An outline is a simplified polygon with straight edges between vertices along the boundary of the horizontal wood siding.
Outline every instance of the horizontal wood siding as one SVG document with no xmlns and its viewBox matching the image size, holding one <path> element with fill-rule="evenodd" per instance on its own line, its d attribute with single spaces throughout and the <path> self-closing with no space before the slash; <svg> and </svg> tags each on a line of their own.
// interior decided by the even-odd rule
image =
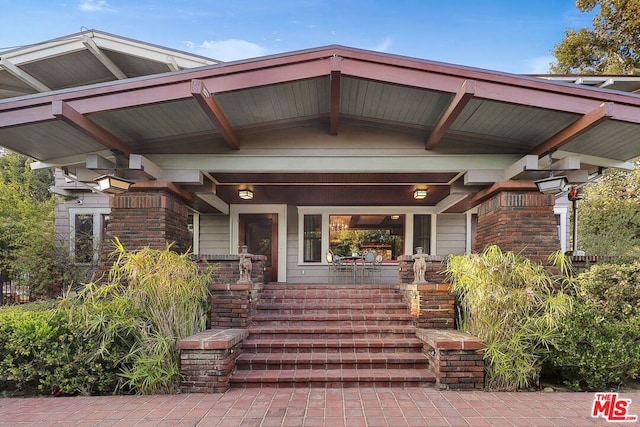
<svg viewBox="0 0 640 427">
<path fill-rule="evenodd" d="M 436 255 L 441 256 L 445 256 L 449 254 L 463 254 L 466 250 L 466 216 L 463 214 L 441 214 L 437 216 L 436 237 Z"/>
<path fill-rule="evenodd" d="M 229 216 L 225 215 L 214 215 L 200 214 L 200 253 L 210 255 L 229 255 L 229 250 L 230 231 L 229 228 Z"/>
</svg>

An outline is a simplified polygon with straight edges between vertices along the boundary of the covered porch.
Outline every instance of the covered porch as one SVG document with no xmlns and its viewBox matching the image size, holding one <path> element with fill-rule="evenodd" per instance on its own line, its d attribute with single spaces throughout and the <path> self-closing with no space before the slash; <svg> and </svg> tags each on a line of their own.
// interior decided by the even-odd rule
<svg viewBox="0 0 640 427">
<path fill-rule="evenodd" d="M 382 281 L 396 282 L 401 257 L 413 254 L 418 246 L 435 257 L 478 249 L 492 243 L 544 260 L 549 252 L 568 246 L 567 211 L 557 207 L 557 195 L 540 193 L 533 182 L 553 174 L 565 176 L 570 186 L 583 185 L 606 168 L 631 168 L 630 160 L 639 155 L 640 100 L 633 94 L 361 50 L 340 46 L 330 46 L 273 56 L 14 97 L 0 101 L 0 138 L 4 146 L 38 159 L 35 167 L 56 167 L 60 175 L 55 190 L 72 197 L 99 196 L 91 213 L 109 216 L 101 242 L 117 237 L 129 248 L 175 244 L 174 249 L 207 256 L 237 255 L 242 244 L 266 258 L 270 281 L 293 283 L 328 283 L 329 266 L 325 257 L 326 251 L 376 251 L 384 256 Z M 103 174 L 114 174 L 134 182 L 125 194 L 110 195 L 100 192 L 94 180 Z M 69 223 L 90 208 L 67 198 L 59 210 Z"/>
</svg>

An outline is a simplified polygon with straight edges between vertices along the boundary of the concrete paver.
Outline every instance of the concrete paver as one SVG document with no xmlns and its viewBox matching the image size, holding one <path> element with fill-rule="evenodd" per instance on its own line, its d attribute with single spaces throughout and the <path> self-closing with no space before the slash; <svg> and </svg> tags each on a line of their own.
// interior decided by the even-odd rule
<svg viewBox="0 0 640 427">
<path fill-rule="evenodd" d="M 0 426 L 166 426 L 261 427 L 326 426 L 330 427 L 479 426 L 629 426 L 635 423 L 611 423 L 602 418 L 590 417 L 595 393 L 489 392 L 464 392 L 440 391 L 428 388 L 330 388 L 326 389 L 304 388 L 278 389 L 262 388 L 258 389 L 233 389 L 223 394 L 192 394 L 136 396 L 7 398 L 0 400 Z M 628 414 L 640 416 L 640 392 L 618 394 L 622 398 L 631 400 Z"/>
</svg>

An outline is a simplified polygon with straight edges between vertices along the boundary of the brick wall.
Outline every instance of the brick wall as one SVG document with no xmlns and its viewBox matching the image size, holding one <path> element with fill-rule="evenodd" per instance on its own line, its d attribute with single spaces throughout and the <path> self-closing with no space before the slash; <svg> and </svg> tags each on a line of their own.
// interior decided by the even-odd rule
<svg viewBox="0 0 640 427">
<path fill-rule="evenodd" d="M 546 263 L 548 255 L 559 249 L 560 245 L 557 226 L 553 209 L 554 196 L 543 194 L 537 191 L 504 191 L 496 194 L 481 203 L 478 209 L 478 217 L 477 232 L 473 250 L 479 252 L 489 245 L 497 245 L 504 251 L 511 251 L 520 253 L 538 262 Z"/>
<path fill-rule="evenodd" d="M 172 243 L 172 249 L 180 253 L 186 252 L 191 246 L 191 239 L 187 226 L 187 218 L 188 210 L 182 201 L 170 191 L 155 190 L 153 191 L 132 191 L 114 196 L 110 200 L 111 211 L 101 255 L 99 273 L 106 271 L 110 268 L 112 260 L 108 257 L 113 250 L 112 242 L 117 237 L 127 250 L 134 250 L 146 247 L 160 250 L 165 249 L 167 244 Z"/>
<path fill-rule="evenodd" d="M 240 277 L 239 270 L 239 255 L 212 255 L 200 257 L 198 262 L 202 266 L 214 266 L 214 273 L 209 287 L 211 294 L 211 309 L 209 320 L 211 328 L 247 328 L 251 321 L 251 316 L 258 302 L 263 289 L 264 266 L 267 258 L 263 255 L 252 255 L 252 283 L 238 283 Z"/>
<path fill-rule="evenodd" d="M 425 280 L 429 283 L 444 283 L 445 277 L 442 272 L 445 267 L 444 262 L 445 258 L 440 256 L 430 256 L 425 258 L 427 266 L 425 274 Z M 399 265 L 399 276 L 400 284 L 410 284 L 414 282 L 413 260 L 412 255 L 403 255 L 397 258 Z"/>
<path fill-rule="evenodd" d="M 181 382 L 181 393 L 215 393 L 227 391 L 229 387 L 229 379 L 235 368 L 235 360 L 241 353 L 241 343 L 249 335 L 245 329 L 231 329 L 219 330 L 215 329 L 205 331 L 181 340 L 177 343 L 180 354 L 180 372 L 183 378 Z"/>
<path fill-rule="evenodd" d="M 436 378 L 436 385 L 439 389 L 448 390 L 480 390 L 484 388 L 484 373 L 483 350 L 486 346 L 478 338 L 464 332 L 419 329 L 416 335 L 424 342 L 424 351 L 429 360 L 429 364 Z"/>
<path fill-rule="evenodd" d="M 450 285 L 446 284 L 400 284 L 400 291 L 403 295 L 403 299 L 413 317 L 416 327 L 430 329 L 452 329 L 455 327 L 454 318 L 455 314 L 454 305 L 455 301 L 453 296 L 450 291 Z"/>
</svg>

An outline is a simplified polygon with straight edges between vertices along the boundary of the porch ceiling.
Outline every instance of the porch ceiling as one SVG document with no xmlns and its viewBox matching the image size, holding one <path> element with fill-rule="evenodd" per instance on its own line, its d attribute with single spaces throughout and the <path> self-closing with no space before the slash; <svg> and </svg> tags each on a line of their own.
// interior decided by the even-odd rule
<svg viewBox="0 0 640 427">
<path fill-rule="evenodd" d="M 67 89 L 0 101 L 0 144 L 40 160 L 42 166 L 85 167 L 85 155 L 119 150 L 126 156 L 141 155 L 157 170 L 146 178 L 171 180 L 196 194 L 209 184 L 206 200 L 217 199 L 209 208 L 236 202 L 239 188 L 256 188 L 253 203 L 286 203 L 303 205 L 352 204 L 455 206 L 463 210 L 462 196 L 501 179 L 518 178 L 518 160 L 530 155 L 541 159 L 539 169 L 549 169 L 545 156 L 552 151 L 555 162 L 574 157 L 578 164 L 568 168 L 589 173 L 600 167 L 620 166 L 640 155 L 640 95 L 427 61 L 334 46 L 304 51 Z M 408 196 L 417 186 L 430 187 L 428 199 L 417 202 Z M 175 178 L 194 171 L 204 174 L 198 182 Z M 471 179 L 467 174 L 474 170 L 483 177 Z"/>
</svg>

